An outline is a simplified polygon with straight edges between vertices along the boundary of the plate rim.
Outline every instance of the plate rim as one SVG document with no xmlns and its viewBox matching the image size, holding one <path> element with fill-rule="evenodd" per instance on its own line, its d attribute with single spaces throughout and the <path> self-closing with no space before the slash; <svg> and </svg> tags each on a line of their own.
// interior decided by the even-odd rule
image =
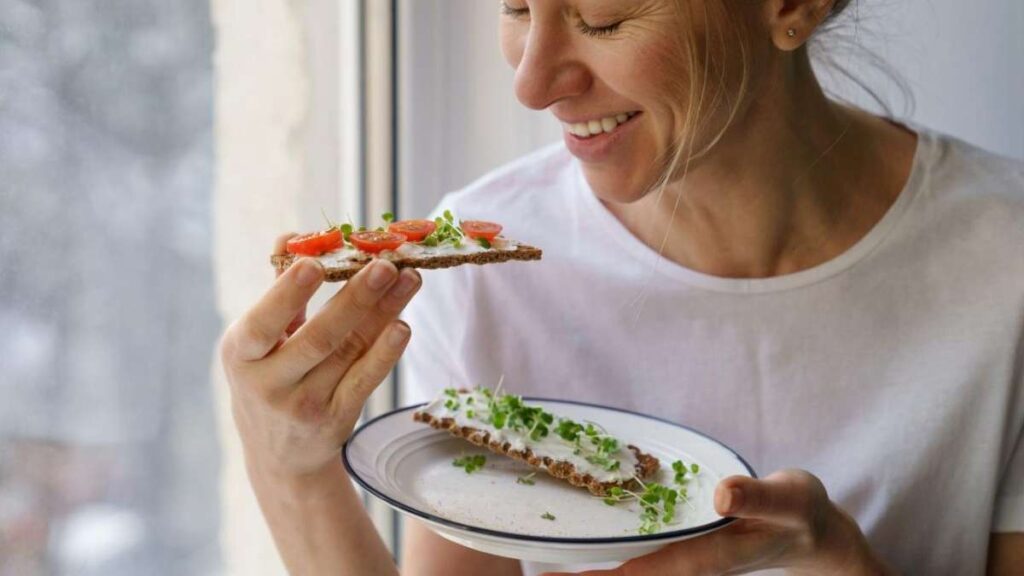
<svg viewBox="0 0 1024 576">
<path fill-rule="evenodd" d="M 365 430 L 380 420 L 426 406 L 429 401 L 398 408 L 377 416 L 359 426 L 342 446 L 341 453 L 342 462 L 350 478 L 354 480 L 366 491 L 393 507 L 432 523 L 466 532 L 502 539 L 537 543 L 583 545 L 648 543 L 699 535 L 717 530 L 736 521 L 737 517 L 724 517 L 714 522 L 688 528 L 646 535 L 588 538 L 580 538 L 526 535 L 464 524 L 423 511 L 396 500 L 375 489 L 355 471 L 349 461 L 348 451 L 351 443 Z M 579 401 L 527 396 L 522 400 L 580 406 L 624 413 L 655 421 L 696 434 L 722 447 L 740 462 L 753 479 L 759 478 L 752 466 L 730 446 L 711 436 L 694 428 L 659 417 L 621 408 Z"/>
</svg>

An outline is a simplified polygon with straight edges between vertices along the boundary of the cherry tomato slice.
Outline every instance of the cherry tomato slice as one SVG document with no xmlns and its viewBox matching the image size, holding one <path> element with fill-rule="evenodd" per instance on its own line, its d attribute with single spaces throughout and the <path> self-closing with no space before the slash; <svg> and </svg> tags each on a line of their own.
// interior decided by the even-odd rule
<svg viewBox="0 0 1024 576">
<path fill-rule="evenodd" d="M 482 221 L 461 221 L 461 228 L 468 237 L 474 239 L 483 239 L 491 242 L 495 237 L 499 235 L 503 228 L 501 225 L 492 222 Z"/>
<path fill-rule="evenodd" d="M 307 234 L 295 237 L 289 240 L 286 244 L 286 251 L 292 254 L 307 256 L 318 256 L 338 249 L 342 247 L 344 243 L 343 237 L 341 231 L 335 228 L 329 230 Z"/>
<path fill-rule="evenodd" d="M 404 220 L 389 224 L 389 232 L 404 235 L 409 242 L 419 242 L 435 231 L 436 225 L 433 221 L 427 220 Z"/>
<path fill-rule="evenodd" d="M 365 231 L 361 232 L 354 232 L 349 237 L 350 242 L 357 248 L 364 252 L 375 254 L 385 250 L 395 250 L 405 243 L 407 239 L 405 235 L 390 232 L 372 231 Z"/>
</svg>

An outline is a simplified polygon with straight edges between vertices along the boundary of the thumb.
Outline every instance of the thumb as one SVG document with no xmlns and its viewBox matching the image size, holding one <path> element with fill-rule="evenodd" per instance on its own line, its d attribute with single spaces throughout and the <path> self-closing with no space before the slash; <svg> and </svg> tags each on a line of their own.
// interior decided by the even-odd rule
<svg viewBox="0 0 1024 576">
<path fill-rule="evenodd" d="M 724 516 L 782 521 L 803 521 L 810 517 L 821 504 L 828 502 L 828 496 L 824 487 L 818 478 L 803 470 L 790 470 L 775 473 L 761 480 L 742 476 L 733 476 L 722 480 L 716 488 L 714 502 L 716 511 Z"/>
</svg>

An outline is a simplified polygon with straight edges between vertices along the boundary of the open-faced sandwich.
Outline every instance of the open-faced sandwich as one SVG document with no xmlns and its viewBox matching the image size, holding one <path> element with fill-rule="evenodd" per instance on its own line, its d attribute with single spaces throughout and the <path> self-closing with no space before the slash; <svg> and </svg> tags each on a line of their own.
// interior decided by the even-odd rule
<svg viewBox="0 0 1024 576">
<path fill-rule="evenodd" d="M 411 220 L 395 221 L 391 214 L 384 214 L 384 226 L 371 230 L 365 228 L 355 229 L 351 224 L 335 225 L 331 222 L 327 230 L 292 238 L 286 245 L 287 254 L 272 256 L 272 264 L 282 272 L 300 257 L 316 257 L 324 267 L 327 281 L 341 281 L 349 279 L 376 257 L 390 260 L 399 268 L 416 268 L 431 269 L 446 268 L 467 264 L 489 264 L 516 260 L 520 261 L 541 260 L 542 250 L 501 236 L 502 226 L 496 223 L 481 221 L 457 221 L 448 210 L 443 216 L 432 220 Z"/>
<path fill-rule="evenodd" d="M 614 488 L 633 488 L 655 475 L 660 465 L 658 459 L 609 435 L 596 424 L 578 422 L 552 414 L 537 406 L 531 406 L 515 395 L 495 393 L 488 389 L 458 390 L 450 388 L 413 415 L 414 419 L 440 429 L 497 453 L 525 462 L 536 469 L 603 497 L 612 494 Z"/>
</svg>

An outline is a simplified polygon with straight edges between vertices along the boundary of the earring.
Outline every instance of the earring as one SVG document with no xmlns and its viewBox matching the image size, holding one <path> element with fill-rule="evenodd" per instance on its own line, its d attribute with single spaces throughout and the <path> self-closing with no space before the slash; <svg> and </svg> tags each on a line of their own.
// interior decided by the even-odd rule
<svg viewBox="0 0 1024 576">
<path fill-rule="evenodd" d="M 786 31 L 786 35 L 790 38 L 794 38 L 796 36 L 797 32 L 794 28 L 790 28 Z"/>
</svg>

